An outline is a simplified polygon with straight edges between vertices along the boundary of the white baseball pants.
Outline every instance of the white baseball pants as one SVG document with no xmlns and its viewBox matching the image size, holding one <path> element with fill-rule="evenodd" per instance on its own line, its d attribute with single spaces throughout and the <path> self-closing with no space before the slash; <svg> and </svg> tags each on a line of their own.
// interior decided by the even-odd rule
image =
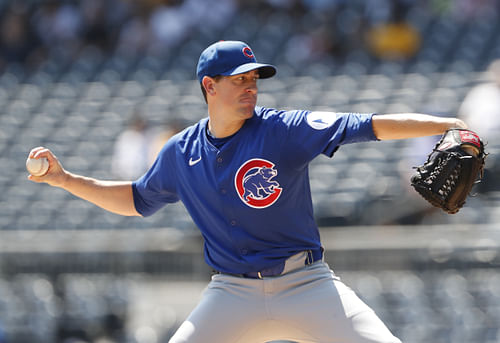
<svg viewBox="0 0 500 343">
<path fill-rule="evenodd" d="M 402 343 L 388 329 L 372 310 L 349 288 L 343 284 L 324 261 L 318 261 L 310 265 L 304 266 L 304 261 L 307 256 L 305 252 L 293 256 L 287 260 L 282 275 L 260 279 L 251 279 L 223 274 L 215 274 L 204 292 L 201 301 L 171 339 L 169 343 L 263 343 L 275 340 L 285 340 L 302 343 Z"/>
</svg>

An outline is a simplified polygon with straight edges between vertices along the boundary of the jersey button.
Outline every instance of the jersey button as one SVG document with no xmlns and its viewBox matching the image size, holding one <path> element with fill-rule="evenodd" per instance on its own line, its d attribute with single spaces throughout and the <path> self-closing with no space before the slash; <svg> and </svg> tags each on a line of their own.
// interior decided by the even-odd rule
<svg viewBox="0 0 500 343">
<path fill-rule="evenodd" d="M 247 255 L 248 251 L 246 248 L 242 248 L 240 251 L 241 254 L 243 255 Z"/>
<path fill-rule="evenodd" d="M 225 195 L 227 192 L 227 190 L 223 188 L 221 189 L 221 193 Z"/>
<path fill-rule="evenodd" d="M 231 226 L 236 226 L 236 220 L 231 220 L 230 223 Z"/>
<path fill-rule="evenodd" d="M 223 162 L 223 158 L 222 157 L 218 157 L 217 160 L 218 163 L 222 163 Z"/>
</svg>

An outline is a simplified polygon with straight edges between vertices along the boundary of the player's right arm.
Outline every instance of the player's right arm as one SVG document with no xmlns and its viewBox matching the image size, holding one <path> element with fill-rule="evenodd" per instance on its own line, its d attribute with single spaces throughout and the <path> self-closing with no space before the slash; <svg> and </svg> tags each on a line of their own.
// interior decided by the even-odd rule
<svg viewBox="0 0 500 343">
<path fill-rule="evenodd" d="M 128 181 L 105 181 L 73 174 L 65 170 L 57 158 L 49 149 L 42 147 L 37 147 L 30 151 L 29 157 L 34 158 L 46 157 L 49 162 L 49 171 L 44 175 L 39 177 L 31 175 L 28 178 L 32 181 L 41 183 L 43 182 L 55 187 L 63 189 L 108 211 L 125 216 L 140 216 L 135 207 L 132 189 L 132 182 Z"/>
</svg>

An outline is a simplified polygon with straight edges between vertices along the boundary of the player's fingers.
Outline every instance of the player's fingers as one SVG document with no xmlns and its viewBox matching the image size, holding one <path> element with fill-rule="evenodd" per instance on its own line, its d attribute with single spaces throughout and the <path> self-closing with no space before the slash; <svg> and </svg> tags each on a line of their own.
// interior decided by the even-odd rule
<svg viewBox="0 0 500 343">
<path fill-rule="evenodd" d="M 39 158 L 44 157 L 48 158 L 53 156 L 52 152 L 48 149 L 43 147 L 40 147 L 40 149 L 37 149 L 33 154 L 32 158 L 38 159 Z"/>
<path fill-rule="evenodd" d="M 468 125 L 462 120 L 460 119 L 456 119 L 456 126 L 459 128 L 468 129 Z"/>
<path fill-rule="evenodd" d="M 44 176 L 40 177 L 39 177 L 29 174 L 28 177 L 29 180 L 37 183 L 41 183 L 45 181 L 45 180 Z"/>
<path fill-rule="evenodd" d="M 51 151 L 48 148 L 40 147 L 32 150 L 32 153 L 30 153 L 30 158 L 38 159 L 44 157 L 46 157 L 50 162 L 50 160 L 55 158 L 55 157 Z"/>
<path fill-rule="evenodd" d="M 40 148 L 35 148 L 35 150 L 32 157 L 36 159 L 44 157 L 48 159 L 49 165 L 49 170 L 60 163 L 55 155 L 48 149 L 43 147 L 38 147 Z"/>
<path fill-rule="evenodd" d="M 32 149 L 31 150 L 29 154 L 29 158 L 35 158 L 34 156 L 40 151 L 46 148 L 43 147 L 41 146 L 38 147 L 36 147 Z"/>
</svg>

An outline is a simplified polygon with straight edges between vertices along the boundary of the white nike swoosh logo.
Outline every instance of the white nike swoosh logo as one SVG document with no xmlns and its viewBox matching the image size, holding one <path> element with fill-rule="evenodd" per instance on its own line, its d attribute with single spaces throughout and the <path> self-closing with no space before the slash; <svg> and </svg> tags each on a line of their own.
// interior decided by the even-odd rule
<svg viewBox="0 0 500 343">
<path fill-rule="evenodd" d="M 199 162 L 200 162 L 202 158 L 201 159 L 201 155 L 198 159 L 194 160 L 193 161 L 192 156 L 189 160 L 189 166 L 193 166 Z"/>
</svg>

